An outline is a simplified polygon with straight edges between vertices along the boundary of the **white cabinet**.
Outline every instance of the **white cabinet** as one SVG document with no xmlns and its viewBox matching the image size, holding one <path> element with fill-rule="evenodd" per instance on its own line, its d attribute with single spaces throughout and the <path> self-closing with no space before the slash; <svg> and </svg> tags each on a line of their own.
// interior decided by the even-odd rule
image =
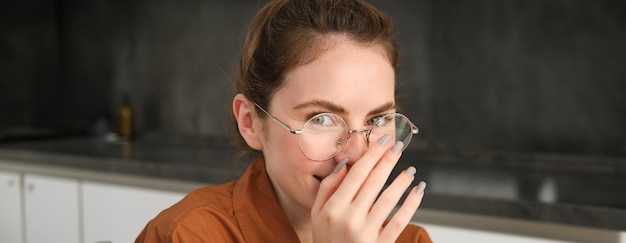
<svg viewBox="0 0 626 243">
<path fill-rule="evenodd" d="M 621 243 L 626 243 L 626 238 L 623 231 L 608 230 L 538 221 L 504 218 L 460 213 L 425 209 L 419 209 L 412 219 L 412 223 L 422 226 L 427 230 L 434 242 L 512 242 L 535 243 L 592 242 Z"/>
<path fill-rule="evenodd" d="M 26 242 L 30 243 L 47 242 L 55 242 L 78 243 L 80 238 L 79 217 L 79 182 L 75 180 L 30 174 L 26 174 L 22 177 L 22 173 L 0 171 L 0 221 L 0 242 Z"/>
<path fill-rule="evenodd" d="M 133 242 L 137 236 L 149 221 L 163 210 L 181 200 L 186 194 L 183 189 L 175 186 L 177 191 L 149 189 L 145 187 L 114 184 L 60 176 L 42 175 L 25 171 L 8 171 L 0 170 L 0 243 L 27 243 L 52 242 L 75 243 L 83 242 L 87 243 L 102 242 Z M 158 180 L 150 181 L 143 180 L 140 184 L 147 185 L 155 184 L 160 185 L 173 183 Z M 186 183 L 184 188 L 190 188 Z M 133 181 L 126 178 L 126 182 Z"/>
<path fill-rule="evenodd" d="M 417 224 L 425 228 L 433 241 L 438 242 L 499 242 L 522 243 L 566 243 L 572 241 L 566 241 L 547 239 L 543 238 L 509 234 L 497 232 L 493 232 L 463 228 L 452 227 L 439 225 L 432 225 L 420 223 Z"/>
<path fill-rule="evenodd" d="M 23 226 L 21 204 L 22 204 L 21 197 L 21 175 L 18 173 L 0 171 L 0 242 L 14 242 L 18 243 L 23 241 Z"/>
<path fill-rule="evenodd" d="M 85 243 L 104 242 L 133 242 L 149 220 L 153 218 L 164 209 L 172 205 L 184 197 L 186 193 L 157 190 L 84 181 L 82 186 L 83 196 L 84 233 Z"/>
<path fill-rule="evenodd" d="M 49 242 L 53 242 L 76 243 L 80 242 L 79 193 L 79 180 L 30 174 L 25 174 L 24 179 L 24 214 L 26 238 L 26 242 L 30 243 Z"/>
</svg>

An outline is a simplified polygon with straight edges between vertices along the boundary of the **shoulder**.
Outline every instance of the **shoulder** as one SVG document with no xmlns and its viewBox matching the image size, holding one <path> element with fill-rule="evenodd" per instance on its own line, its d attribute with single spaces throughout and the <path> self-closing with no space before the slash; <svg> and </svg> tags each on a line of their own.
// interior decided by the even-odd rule
<svg viewBox="0 0 626 243">
<path fill-rule="evenodd" d="M 426 230 L 422 227 L 413 224 L 409 224 L 403 231 L 398 238 L 396 242 L 403 242 L 409 243 L 407 242 L 422 243 L 431 243 L 432 241 Z"/>
<path fill-rule="evenodd" d="M 191 192 L 180 201 L 168 208 L 164 210 L 148 223 L 135 242 L 172 242 L 173 239 L 179 239 L 191 237 L 203 237 L 202 241 L 219 239 L 223 239 L 222 236 L 230 231 L 238 231 L 235 217 L 232 206 L 232 192 L 235 182 L 225 184 L 216 186 L 209 186 L 198 189 Z"/>
<path fill-rule="evenodd" d="M 232 210 L 232 193 L 235 182 L 231 182 L 225 184 L 213 186 L 208 186 L 197 189 L 189 193 L 180 201 L 168 208 L 162 211 L 154 220 L 161 220 L 175 222 L 179 222 L 184 221 L 199 214 L 203 214 L 207 213 L 214 214 L 229 214 Z"/>
</svg>

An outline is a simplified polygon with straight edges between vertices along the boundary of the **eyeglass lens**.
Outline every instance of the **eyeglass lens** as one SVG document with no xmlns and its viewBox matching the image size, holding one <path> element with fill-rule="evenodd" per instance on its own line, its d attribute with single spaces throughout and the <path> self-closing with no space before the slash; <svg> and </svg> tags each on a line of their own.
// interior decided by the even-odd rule
<svg viewBox="0 0 626 243">
<path fill-rule="evenodd" d="M 349 129 L 344 120 L 336 114 L 328 113 L 323 113 L 315 116 L 308 120 L 301 128 L 302 132 L 299 137 L 299 145 L 302 152 L 306 157 L 312 160 L 319 161 L 327 160 L 333 157 L 341 151 L 345 145 L 350 135 L 348 133 Z M 403 150 L 407 148 L 413 134 L 411 122 L 403 115 L 396 113 L 381 117 L 373 121 L 364 128 L 370 131 L 368 142 L 372 142 L 376 141 L 386 134 L 390 134 L 393 141 L 402 141 L 404 144 Z"/>
</svg>

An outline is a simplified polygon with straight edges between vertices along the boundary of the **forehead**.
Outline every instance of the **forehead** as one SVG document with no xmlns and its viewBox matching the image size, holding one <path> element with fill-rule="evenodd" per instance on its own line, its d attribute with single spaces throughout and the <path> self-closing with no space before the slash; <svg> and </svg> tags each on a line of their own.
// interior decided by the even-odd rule
<svg viewBox="0 0 626 243">
<path fill-rule="evenodd" d="M 345 107 L 350 110 L 366 109 L 370 107 L 374 107 L 384 103 L 394 102 L 395 74 L 393 67 L 382 46 L 371 44 L 359 44 L 345 39 L 336 41 L 326 46 L 316 58 L 308 63 L 297 66 L 286 73 L 283 84 L 273 97 L 272 104 L 285 105 L 289 108 L 294 107 L 301 103 L 316 99 L 329 101 Z"/>
</svg>

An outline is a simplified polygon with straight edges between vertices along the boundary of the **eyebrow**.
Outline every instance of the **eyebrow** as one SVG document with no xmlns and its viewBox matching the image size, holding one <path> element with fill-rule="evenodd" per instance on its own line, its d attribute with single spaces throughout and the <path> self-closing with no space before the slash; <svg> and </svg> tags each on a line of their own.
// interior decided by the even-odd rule
<svg viewBox="0 0 626 243">
<path fill-rule="evenodd" d="M 374 109 L 368 113 L 368 116 L 376 115 L 387 112 L 388 111 L 392 109 L 395 109 L 396 107 L 394 102 L 388 102 Z"/>
<path fill-rule="evenodd" d="M 293 109 L 302 109 L 312 107 L 320 107 L 334 113 L 344 114 L 347 115 L 348 113 L 346 109 L 330 101 L 320 100 L 314 100 L 307 102 L 296 105 Z M 368 114 L 368 116 L 380 114 L 392 109 L 396 107 L 394 102 L 388 102 L 372 110 Z"/>
<path fill-rule="evenodd" d="M 294 107 L 294 109 L 302 109 L 312 107 L 320 107 L 324 109 L 328 110 L 334 113 L 338 113 L 345 114 L 347 113 L 345 109 L 342 107 L 329 101 L 321 100 L 315 99 L 317 100 L 314 100 L 299 104 Z"/>
</svg>

